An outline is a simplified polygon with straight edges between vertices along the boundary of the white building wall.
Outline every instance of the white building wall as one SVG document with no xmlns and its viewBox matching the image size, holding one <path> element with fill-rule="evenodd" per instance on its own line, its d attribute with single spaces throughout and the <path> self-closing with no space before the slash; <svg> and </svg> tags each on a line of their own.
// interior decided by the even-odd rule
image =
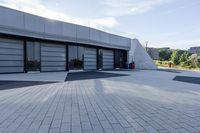
<svg viewBox="0 0 200 133">
<path fill-rule="evenodd" d="M 154 62 L 143 47 L 142 46 L 138 40 L 137 39 L 133 39 L 131 42 L 131 47 L 129 51 L 129 52 L 128 56 L 129 54 L 128 60 L 130 64 L 133 60 L 135 63 L 136 69 L 149 69 L 153 70 L 157 69 L 157 68 Z"/>
</svg>

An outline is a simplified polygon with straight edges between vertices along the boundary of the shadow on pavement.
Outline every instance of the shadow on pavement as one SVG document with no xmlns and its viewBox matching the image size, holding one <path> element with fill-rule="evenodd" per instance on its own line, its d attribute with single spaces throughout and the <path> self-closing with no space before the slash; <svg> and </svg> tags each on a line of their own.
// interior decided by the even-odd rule
<svg viewBox="0 0 200 133">
<path fill-rule="evenodd" d="M 200 77 L 195 77 L 181 76 L 177 76 L 172 80 L 178 81 L 190 83 L 196 84 L 200 84 Z"/>
<path fill-rule="evenodd" d="M 93 79 L 106 78 L 115 77 L 126 76 L 130 76 L 127 74 L 119 74 L 104 72 L 91 71 L 89 72 L 79 72 L 69 73 L 66 78 L 65 81 L 69 81 L 82 80 Z"/>
<path fill-rule="evenodd" d="M 174 73 L 181 73 L 181 71 L 174 69 L 157 69 L 157 71 L 169 72 Z"/>
<path fill-rule="evenodd" d="M 33 86 L 39 85 L 43 85 L 48 84 L 55 83 L 57 82 L 46 82 L 32 81 L 0 81 L 0 90 L 5 90 L 19 88 Z"/>
</svg>

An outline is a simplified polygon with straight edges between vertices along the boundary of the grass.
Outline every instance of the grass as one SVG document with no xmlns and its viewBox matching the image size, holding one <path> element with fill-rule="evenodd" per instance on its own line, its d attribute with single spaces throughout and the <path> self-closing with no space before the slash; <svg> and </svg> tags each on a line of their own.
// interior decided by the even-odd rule
<svg viewBox="0 0 200 133">
<path fill-rule="evenodd" d="M 172 68 L 182 70 L 189 70 L 196 71 L 200 71 L 200 68 L 195 68 L 183 67 L 180 65 L 174 65 L 174 64 L 170 67 Z M 162 67 L 169 68 L 169 63 L 172 61 L 163 61 L 155 60 L 155 63 L 157 67 Z"/>
</svg>

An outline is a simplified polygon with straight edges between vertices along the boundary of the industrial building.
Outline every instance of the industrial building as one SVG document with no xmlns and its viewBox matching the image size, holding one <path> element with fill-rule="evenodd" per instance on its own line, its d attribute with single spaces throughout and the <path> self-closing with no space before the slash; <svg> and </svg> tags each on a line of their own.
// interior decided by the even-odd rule
<svg viewBox="0 0 200 133">
<path fill-rule="evenodd" d="M 131 61 L 136 61 L 136 67 L 143 69 L 154 69 L 156 68 L 150 58 L 143 49 L 140 44 L 136 39 L 132 39 L 108 33 L 88 27 L 78 25 L 49 19 L 4 7 L 0 7 L 0 73 L 17 73 L 37 71 L 42 72 L 77 70 L 92 70 L 107 69 L 126 68 Z M 136 54 L 140 54 L 139 58 Z"/>
</svg>

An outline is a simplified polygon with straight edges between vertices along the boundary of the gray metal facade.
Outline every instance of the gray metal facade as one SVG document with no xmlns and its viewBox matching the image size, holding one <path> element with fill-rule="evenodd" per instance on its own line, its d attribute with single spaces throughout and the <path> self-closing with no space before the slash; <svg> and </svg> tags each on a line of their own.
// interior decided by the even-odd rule
<svg viewBox="0 0 200 133">
<path fill-rule="evenodd" d="M 24 70 L 24 48 L 23 41 L 19 41 L 7 39 L 4 39 L 0 38 L 0 73 L 4 73 L 17 72 L 23 72 Z"/>
<path fill-rule="evenodd" d="M 55 20 L 51 20 L 46 18 L 41 17 L 26 13 L 11 9 L 0 6 L 0 33 L 4 33 L 8 34 L 17 35 L 36 38 L 51 40 L 57 41 L 72 42 L 83 44 L 88 44 L 92 46 L 98 46 L 110 48 L 114 48 L 128 50 L 130 49 L 131 41 L 131 39 L 124 37 L 104 32 L 99 30 L 84 26 L 68 23 Z"/>
<path fill-rule="evenodd" d="M 42 43 L 41 46 L 41 71 L 62 71 L 66 70 L 66 49 L 65 45 L 52 44 Z"/>
<path fill-rule="evenodd" d="M 97 50 L 94 48 L 84 48 L 84 69 L 87 70 L 93 70 L 97 69 Z"/>
<path fill-rule="evenodd" d="M 114 51 L 112 50 L 102 50 L 103 58 L 103 69 L 113 69 L 114 67 Z"/>
<path fill-rule="evenodd" d="M 21 72 L 32 71 L 28 69 L 32 65 L 36 64 L 35 58 L 29 61 L 27 54 L 27 49 L 30 43 L 34 44 L 39 44 L 40 51 L 34 50 L 32 52 L 39 53 L 40 59 L 37 60 L 38 65 L 35 65 L 38 71 L 63 71 L 68 70 L 69 66 L 69 59 L 68 55 L 67 46 L 79 46 L 84 48 L 83 69 L 88 70 L 94 70 L 99 68 L 97 49 L 103 49 L 103 54 L 102 61 L 103 69 L 114 69 L 114 49 L 129 51 L 131 43 L 131 39 L 124 37 L 108 33 L 88 27 L 73 24 L 45 18 L 34 15 L 11 9 L 0 6 L 0 38 L 1 36 L 0 43 L 0 73 Z M 3 39 L 4 38 L 11 38 L 14 40 L 8 39 Z M 35 55 L 32 57 L 36 58 Z"/>
</svg>

